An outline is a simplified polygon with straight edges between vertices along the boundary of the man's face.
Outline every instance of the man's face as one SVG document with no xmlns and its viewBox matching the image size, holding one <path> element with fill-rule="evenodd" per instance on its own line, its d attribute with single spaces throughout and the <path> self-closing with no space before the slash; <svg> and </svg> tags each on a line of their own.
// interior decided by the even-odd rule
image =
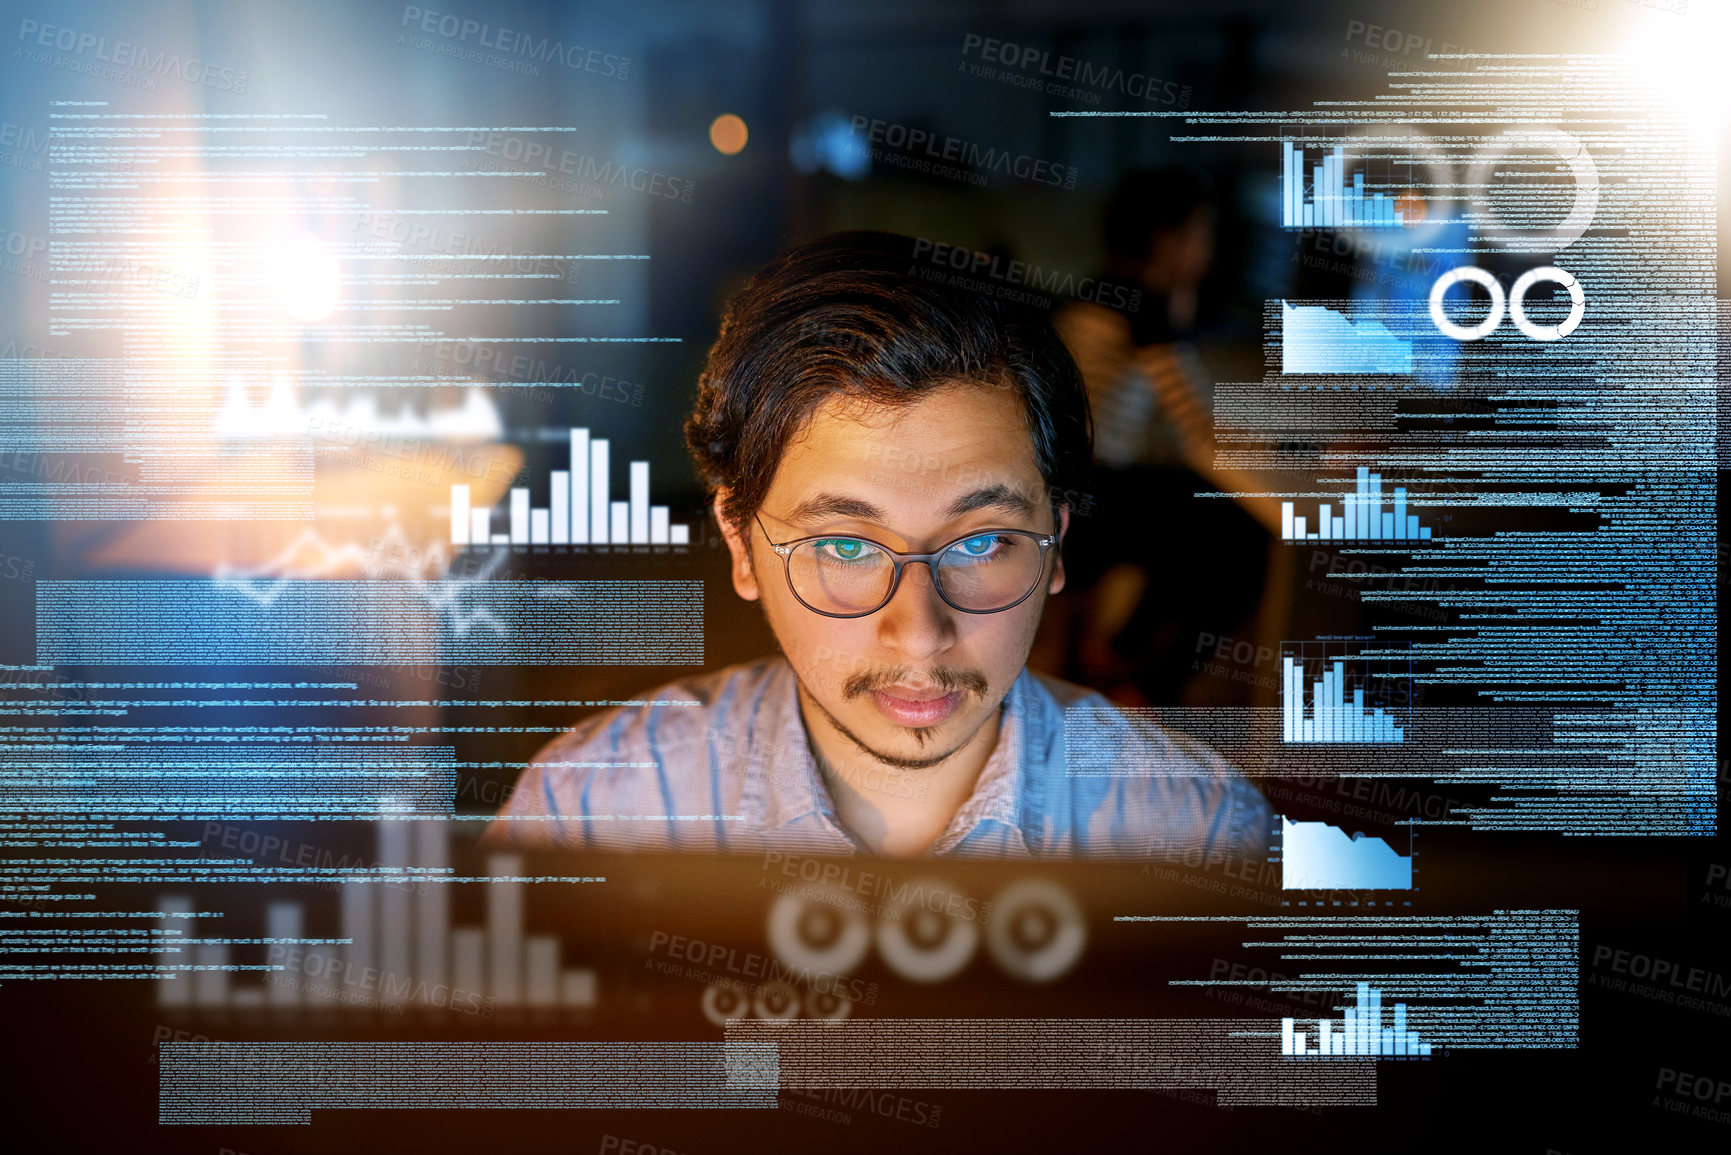
<svg viewBox="0 0 1731 1155">
<path fill-rule="evenodd" d="M 1025 664 L 1047 595 L 1063 588 L 1063 570 L 1052 550 L 1032 596 L 1002 613 L 974 614 L 956 610 L 939 598 L 928 565 L 909 562 L 891 601 L 873 614 L 848 620 L 824 616 L 799 603 L 788 586 L 783 561 L 770 544 L 829 534 L 866 538 L 903 552 L 931 551 L 980 531 L 1011 529 L 1060 534 L 1037 463 L 1018 392 L 966 382 L 936 390 L 907 406 L 885 407 L 836 398 L 822 404 L 787 448 L 758 515 L 763 527 L 722 523 L 733 557 L 733 582 L 740 597 L 763 602 L 767 619 L 799 679 L 808 725 L 830 728 L 885 763 L 917 767 L 937 764 L 980 734 Z"/>
</svg>

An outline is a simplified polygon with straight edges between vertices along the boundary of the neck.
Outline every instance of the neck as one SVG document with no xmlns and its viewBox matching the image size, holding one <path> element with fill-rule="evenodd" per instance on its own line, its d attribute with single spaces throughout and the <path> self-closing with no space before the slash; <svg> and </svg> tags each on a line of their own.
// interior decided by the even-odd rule
<svg viewBox="0 0 1731 1155">
<path fill-rule="evenodd" d="M 1002 710 L 995 711 L 962 746 L 932 766 L 911 769 L 891 765 L 861 749 L 801 687 L 798 693 L 802 717 L 815 756 L 842 825 L 876 855 L 915 856 L 928 851 L 973 792 L 981 772 L 998 744 Z"/>
</svg>

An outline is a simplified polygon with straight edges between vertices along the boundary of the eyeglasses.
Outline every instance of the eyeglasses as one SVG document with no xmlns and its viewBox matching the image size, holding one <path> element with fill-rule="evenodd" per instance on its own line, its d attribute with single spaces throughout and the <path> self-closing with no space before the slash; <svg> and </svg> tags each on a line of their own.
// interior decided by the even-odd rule
<svg viewBox="0 0 1731 1155">
<path fill-rule="evenodd" d="M 820 535 L 777 544 L 754 516 L 769 545 L 783 558 L 788 584 L 796 599 L 813 612 L 836 618 L 864 617 L 879 610 L 893 598 L 906 564 L 926 563 L 940 598 L 951 607 L 967 614 L 990 614 L 1010 609 L 1034 593 L 1044 572 L 1046 553 L 1058 543 L 1057 535 L 1005 529 L 978 530 L 931 552 L 899 552 L 869 539 L 846 535 Z"/>
</svg>

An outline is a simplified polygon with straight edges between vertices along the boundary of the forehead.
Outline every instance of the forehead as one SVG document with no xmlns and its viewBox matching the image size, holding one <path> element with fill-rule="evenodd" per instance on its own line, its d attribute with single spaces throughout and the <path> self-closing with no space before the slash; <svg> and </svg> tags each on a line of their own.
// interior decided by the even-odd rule
<svg viewBox="0 0 1731 1155">
<path fill-rule="evenodd" d="M 788 444 L 766 497 L 766 507 L 778 515 L 817 492 L 861 499 L 911 522 L 931 521 L 958 496 L 992 485 L 1009 486 L 1038 506 L 1043 486 L 1020 392 L 986 383 L 962 382 L 937 388 L 909 404 L 889 406 L 840 395 L 823 401 Z"/>
</svg>

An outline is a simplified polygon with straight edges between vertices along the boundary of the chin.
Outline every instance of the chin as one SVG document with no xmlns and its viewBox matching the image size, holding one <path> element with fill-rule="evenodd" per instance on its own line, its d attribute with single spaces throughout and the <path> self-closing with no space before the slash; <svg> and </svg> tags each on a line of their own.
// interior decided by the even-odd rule
<svg viewBox="0 0 1731 1155">
<path fill-rule="evenodd" d="M 979 727 L 982 718 L 971 712 L 946 719 L 930 727 L 911 728 L 887 722 L 880 717 L 865 721 L 853 732 L 875 750 L 897 758 L 920 760 L 949 756 L 965 745 Z"/>
</svg>

